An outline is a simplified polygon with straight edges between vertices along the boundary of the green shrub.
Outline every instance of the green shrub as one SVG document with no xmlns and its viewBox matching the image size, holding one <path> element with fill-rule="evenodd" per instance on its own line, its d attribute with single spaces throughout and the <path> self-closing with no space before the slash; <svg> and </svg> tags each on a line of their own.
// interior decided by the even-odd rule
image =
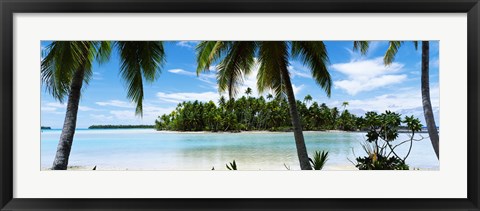
<svg viewBox="0 0 480 211">
<path fill-rule="evenodd" d="M 230 162 L 229 164 L 226 164 L 226 168 L 229 170 L 237 170 L 237 166 L 235 160 L 232 161 L 234 162 Z"/>
<path fill-rule="evenodd" d="M 415 132 L 421 131 L 421 126 L 420 121 L 412 116 L 406 116 L 403 121 L 398 113 L 387 111 L 379 115 L 375 112 L 367 112 L 364 120 L 362 120 L 365 127 L 368 128 L 366 136 L 367 138 L 366 142 L 362 146 L 367 155 L 368 156 L 356 158 L 357 163 L 354 165 L 361 170 L 408 170 L 409 168 L 405 161 L 409 155 L 411 151 L 414 139 Z M 399 143 L 400 144 L 393 145 L 393 143 L 399 136 L 398 128 L 401 127 L 401 122 L 406 123 L 406 127 L 410 133 L 410 139 Z M 400 157 L 396 151 L 395 153 L 395 148 L 406 143 L 411 143 L 408 152 L 404 157 Z"/>
<path fill-rule="evenodd" d="M 315 170 L 322 170 L 325 164 L 328 159 L 328 151 L 315 151 L 314 157 L 313 160 L 310 158 L 309 159 L 312 165 L 312 168 Z"/>
</svg>

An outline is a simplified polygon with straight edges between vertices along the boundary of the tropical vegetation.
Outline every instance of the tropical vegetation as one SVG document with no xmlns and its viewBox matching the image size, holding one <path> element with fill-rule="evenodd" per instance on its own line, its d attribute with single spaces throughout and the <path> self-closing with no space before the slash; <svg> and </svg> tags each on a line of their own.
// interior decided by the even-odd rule
<svg viewBox="0 0 480 211">
<path fill-rule="evenodd" d="M 155 128 L 155 125 L 92 125 L 87 128 L 89 129 L 121 129 L 138 128 Z"/>
<path fill-rule="evenodd" d="M 254 67 L 258 65 L 257 84 L 257 88 L 261 93 L 271 91 L 278 97 L 286 97 L 290 115 L 299 162 L 302 170 L 310 170 L 312 169 L 310 164 L 304 139 L 300 117 L 296 105 L 297 102 L 295 98 L 288 68 L 290 59 L 295 58 L 299 59 L 306 66 L 311 70 L 312 77 L 319 86 L 330 96 L 332 81 L 327 68 L 329 61 L 327 50 L 324 42 L 320 41 L 207 41 L 203 41 L 198 44 L 197 49 L 197 74 L 210 70 L 210 66 L 218 62 L 217 67 L 218 70 L 217 79 L 220 92 L 227 91 L 230 99 L 234 98 L 237 93 L 239 84 L 243 81 L 244 77 L 252 72 Z M 354 48 L 360 49 L 364 53 L 368 47 L 368 42 L 354 42 Z"/>
<path fill-rule="evenodd" d="M 162 41 L 118 41 L 114 42 L 106 41 L 55 41 L 48 45 L 43 53 L 44 57 L 41 62 L 41 80 L 50 94 L 57 100 L 61 102 L 67 101 L 67 106 L 64 123 L 52 169 L 55 170 L 66 170 L 67 168 L 75 131 L 82 88 L 84 84 L 88 84 L 93 74 L 92 69 L 94 62 L 103 63 L 109 60 L 112 50 L 115 46 L 120 55 L 121 65 L 119 72 L 126 83 L 127 97 L 136 104 L 136 114 L 142 115 L 142 108 L 144 95 L 143 86 L 144 80 L 152 82 L 159 77 L 160 69 L 165 61 L 165 55 Z"/>
<path fill-rule="evenodd" d="M 363 148 L 367 155 L 368 156 L 356 158 L 355 166 L 361 170 L 408 170 L 409 166 L 406 164 L 406 160 L 410 154 L 414 141 L 419 141 L 423 139 L 414 139 L 415 133 L 421 131 L 422 125 L 418 119 L 411 116 L 406 116 L 402 119 L 400 114 L 393 112 L 387 111 L 381 114 L 377 114 L 376 112 L 367 112 L 365 116 L 365 125 L 368 129 L 366 136 L 367 137 L 366 141 L 363 145 Z M 409 139 L 398 142 L 397 139 L 399 135 L 398 127 L 403 123 L 404 123 L 410 132 Z M 395 149 L 404 144 L 409 144 L 408 150 L 406 154 L 402 156 L 397 153 Z"/>
<path fill-rule="evenodd" d="M 328 151 L 315 151 L 313 160 L 310 157 L 310 161 L 314 170 L 322 170 L 328 159 Z"/>
<path fill-rule="evenodd" d="M 421 71 L 421 88 L 422 102 L 424 113 L 425 121 L 427 126 L 430 139 L 437 158 L 439 158 L 439 136 L 438 131 L 436 126 L 431 103 L 430 94 L 429 71 L 430 54 L 429 51 L 429 41 L 422 41 L 422 48 Z M 402 41 L 389 41 L 389 47 L 386 52 L 384 58 L 384 62 L 387 66 L 392 63 L 399 49 L 404 42 Z M 416 50 L 418 47 L 418 41 L 412 41 Z"/>
<path fill-rule="evenodd" d="M 258 130 L 281 131 L 293 131 L 289 109 L 288 101 L 284 98 L 267 95 L 266 99 L 262 96 L 256 98 L 249 96 L 243 96 L 237 99 L 233 98 L 227 101 L 224 97 L 220 97 L 219 101 L 216 103 L 212 101 L 207 102 L 193 101 L 183 102 L 178 104 L 175 110 L 170 113 L 160 116 L 155 122 L 155 129 L 160 130 L 189 131 L 208 131 L 217 132 L 228 131 L 232 132 Z M 299 117 L 303 130 L 335 130 L 354 131 L 363 129 L 363 118 L 350 113 L 347 108 L 341 111 L 336 107 L 331 108 L 323 103 L 319 105 L 316 101 L 307 106 L 308 94 L 303 102 L 296 100 Z"/>
</svg>

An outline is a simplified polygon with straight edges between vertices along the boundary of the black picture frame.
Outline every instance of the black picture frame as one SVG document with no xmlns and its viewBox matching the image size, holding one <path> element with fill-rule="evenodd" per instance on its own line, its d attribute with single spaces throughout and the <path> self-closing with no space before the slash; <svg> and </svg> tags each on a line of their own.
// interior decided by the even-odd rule
<svg viewBox="0 0 480 211">
<path fill-rule="evenodd" d="M 0 210 L 228 210 L 351 210 L 392 209 L 399 210 L 479 210 L 479 139 L 478 116 L 480 79 L 479 75 L 480 47 L 479 41 L 480 5 L 478 0 L 351 0 L 236 0 L 144 0 L 140 1 L 130 0 L 18 0 L 0 0 L 1 22 L 0 29 L 1 33 L 0 46 L 1 50 L 0 63 L 0 118 L 1 122 L 0 133 Z M 13 104 L 13 13 L 158 13 L 255 13 L 259 12 L 272 13 L 284 12 L 305 13 L 460 13 L 468 13 L 468 156 L 468 197 L 464 199 L 373 199 L 369 198 L 357 199 L 276 199 L 272 198 L 256 199 L 89 199 L 25 199 L 13 198 L 13 133 L 13 112 L 15 108 Z"/>
</svg>

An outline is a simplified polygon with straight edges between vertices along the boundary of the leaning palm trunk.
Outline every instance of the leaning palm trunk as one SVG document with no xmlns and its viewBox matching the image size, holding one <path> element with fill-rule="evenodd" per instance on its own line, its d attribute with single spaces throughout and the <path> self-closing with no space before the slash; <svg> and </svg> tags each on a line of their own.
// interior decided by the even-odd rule
<svg viewBox="0 0 480 211">
<path fill-rule="evenodd" d="M 72 144 L 76 126 L 79 103 L 84 77 L 85 72 L 82 67 L 74 73 L 71 84 L 68 98 L 66 114 L 63 127 L 58 146 L 52 169 L 55 170 L 66 170 L 68 165 L 69 156 L 71 151 Z"/>
<path fill-rule="evenodd" d="M 433 114 L 433 111 L 430 98 L 429 77 L 429 41 L 422 41 L 422 64 L 421 85 L 422 99 L 424 114 L 425 118 L 430 139 L 433 147 L 436 154 L 437 158 L 439 158 L 439 135 L 436 126 Z"/>
<path fill-rule="evenodd" d="M 296 102 L 292 86 L 290 79 L 289 74 L 286 70 L 281 71 L 281 77 L 285 84 L 285 90 L 287 97 L 289 105 L 290 112 L 294 134 L 295 141 L 296 145 L 297 153 L 299 159 L 301 170 L 313 170 L 310 164 L 304 138 L 301 124 L 300 120 L 296 106 Z"/>
</svg>

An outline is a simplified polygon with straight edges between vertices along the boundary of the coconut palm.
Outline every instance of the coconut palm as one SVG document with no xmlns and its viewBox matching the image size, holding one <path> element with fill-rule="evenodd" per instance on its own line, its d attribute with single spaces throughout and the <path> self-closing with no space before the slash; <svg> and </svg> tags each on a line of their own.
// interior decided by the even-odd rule
<svg viewBox="0 0 480 211">
<path fill-rule="evenodd" d="M 269 94 L 265 97 L 269 100 L 271 100 L 273 97 L 273 95 L 271 94 Z"/>
<path fill-rule="evenodd" d="M 439 135 L 436 126 L 433 113 L 430 96 L 429 77 L 429 41 L 422 41 L 422 49 L 421 72 L 421 84 L 422 102 L 424 113 L 424 115 L 429 135 L 432 145 L 436 154 L 437 158 L 439 158 Z M 404 42 L 402 41 L 389 41 L 389 47 L 386 52 L 384 58 L 384 62 L 387 66 L 392 63 L 398 50 Z M 413 42 L 415 49 L 419 48 L 418 47 L 418 41 Z"/>
<path fill-rule="evenodd" d="M 309 94 L 307 94 L 304 98 L 304 103 L 307 103 L 312 101 L 313 99 L 311 95 Z"/>
<path fill-rule="evenodd" d="M 343 108 L 344 106 L 344 112 L 346 109 L 346 107 L 350 104 L 346 101 L 345 100 L 342 104 Z"/>
<path fill-rule="evenodd" d="M 296 102 L 288 69 L 290 58 L 299 58 L 304 64 L 310 68 L 314 79 L 326 93 L 329 97 L 332 83 L 330 75 L 327 69 L 328 60 L 327 51 L 324 43 L 320 41 L 293 41 L 289 42 L 279 41 L 203 41 L 197 47 L 197 60 L 198 64 L 197 75 L 204 71 L 209 71 L 209 66 L 213 63 L 219 60 L 217 78 L 219 86 L 219 92 L 228 91 L 230 98 L 234 97 L 237 91 L 239 84 L 243 82 L 245 76 L 251 73 L 257 62 L 259 67 L 257 78 L 257 85 L 259 92 L 265 92 L 271 90 L 279 97 L 287 97 L 294 134 L 297 151 L 301 169 L 311 170 L 312 168 L 309 161 L 299 116 L 296 106 Z"/>
<path fill-rule="evenodd" d="M 249 87 L 248 87 L 245 92 L 245 93 L 248 97 L 251 93 L 252 95 L 252 89 Z"/>
<path fill-rule="evenodd" d="M 41 64 L 41 72 L 42 82 L 45 86 L 48 92 L 57 100 L 63 103 L 67 97 L 67 108 L 64 123 L 52 169 L 57 170 L 63 170 L 67 169 L 69 157 L 75 131 L 79 102 L 83 83 L 88 83 L 92 75 L 92 66 L 95 61 L 102 63 L 109 59 L 112 44 L 118 48 L 118 52 L 120 52 L 121 64 L 120 72 L 127 85 L 127 97 L 136 103 L 136 114 L 142 115 L 143 89 L 143 80 L 152 81 L 156 79 L 160 73 L 159 68 L 164 62 L 164 52 L 162 42 L 130 42 L 132 41 L 118 42 L 82 41 L 56 41 L 47 46 L 45 56 Z"/>
</svg>

